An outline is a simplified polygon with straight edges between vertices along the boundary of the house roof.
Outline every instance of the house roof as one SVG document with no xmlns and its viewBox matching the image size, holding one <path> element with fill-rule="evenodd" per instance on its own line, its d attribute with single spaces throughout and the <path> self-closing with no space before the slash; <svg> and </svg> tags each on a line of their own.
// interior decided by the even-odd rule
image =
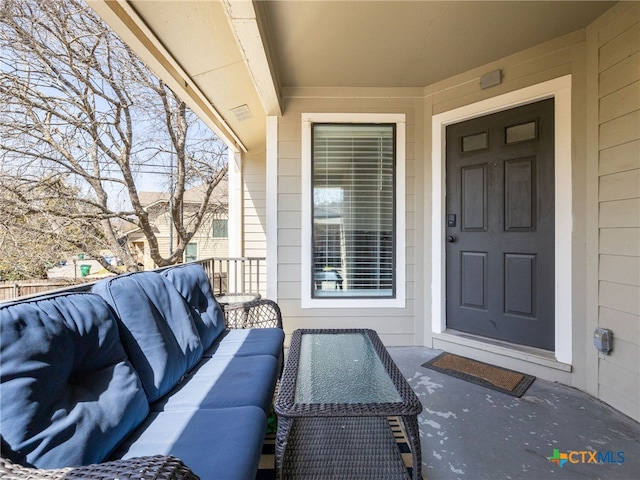
<svg viewBox="0 0 640 480">
<path fill-rule="evenodd" d="M 138 192 L 139 199 L 143 207 L 155 217 L 168 211 L 169 193 L 165 192 L 145 191 Z M 216 187 L 212 193 L 210 200 L 210 204 L 224 205 L 228 205 L 228 182 L 225 177 Z M 200 205 L 206 185 L 200 185 L 184 191 L 184 204 Z M 141 229 L 132 223 L 129 223 L 123 220 L 118 221 L 119 230 L 128 236 L 130 240 L 136 240 L 135 234 L 138 233 L 142 236 Z"/>
<path fill-rule="evenodd" d="M 357 0 L 353 1 L 285 0 L 254 1 L 244 0 L 174 1 L 152 2 L 141 0 L 88 0 L 90 4 L 115 31 L 236 151 L 245 151 L 265 144 L 264 115 L 280 115 L 283 111 L 282 92 L 288 88 L 300 93 L 305 87 L 402 87 L 422 89 L 437 82 L 585 27 L 616 2 L 594 1 L 431 1 Z"/>
<path fill-rule="evenodd" d="M 143 207 L 148 208 L 161 203 L 168 203 L 170 196 L 168 192 L 142 191 L 137 194 Z M 202 184 L 192 188 L 185 190 L 183 199 L 185 203 L 189 203 L 200 204 L 206 189 L 206 185 Z M 224 178 L 216 187 L 213 191 L 210 199 L 212 202 L 228 204 L 228 181 Z"/>
</svg>

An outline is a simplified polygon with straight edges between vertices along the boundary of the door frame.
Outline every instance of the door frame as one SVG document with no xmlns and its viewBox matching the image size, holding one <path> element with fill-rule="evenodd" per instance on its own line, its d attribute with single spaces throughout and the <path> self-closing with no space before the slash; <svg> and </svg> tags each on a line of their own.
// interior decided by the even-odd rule
<svg viewBox="0 0 640 480">
<path fill-rule="evenodd" d="M 431 262 L 432 272 L 431 297 L 431 335 L 446 334 L 446 303 L 445 215 L 446 129 L 447 125 L 505 110 L 547 98 L 555 98 L 555 146 L 555 333 L 555 361 L 571 366 L 572 358 L 572 234 L 573 229 L 572 210 L 571 101 L 571 74 L 484 100 L 432 116 L 432 222 Z"/>
</svg>

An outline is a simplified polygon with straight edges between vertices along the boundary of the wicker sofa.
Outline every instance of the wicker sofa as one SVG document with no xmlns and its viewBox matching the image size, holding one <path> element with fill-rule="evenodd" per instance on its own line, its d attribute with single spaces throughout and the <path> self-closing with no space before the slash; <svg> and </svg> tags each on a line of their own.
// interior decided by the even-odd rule
<svg viewBox="0 0 640 480">
<path fill-rule="evenodd" d="M 274 302 L 262 299 L 241 307 L 243 319 L 250 318 L 253 328 L 227 330 L 223 311 L 215 300 L 206 273 L 200 265 L 188 264 L 160 271 L 125 274 L 95 283 L 91 292 L 59 293 L 0 305 L 0 363 L 1 367 L 0 428 L 2 447 L 0 478 L 129 479 L 255 479 L 269 412 L 283 360 L 283 335 L 280 311 Z"/>
</svg>

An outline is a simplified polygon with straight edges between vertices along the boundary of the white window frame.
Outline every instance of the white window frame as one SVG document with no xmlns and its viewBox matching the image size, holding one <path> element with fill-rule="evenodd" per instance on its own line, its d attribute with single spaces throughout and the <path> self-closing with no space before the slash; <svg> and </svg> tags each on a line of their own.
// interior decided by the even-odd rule
<svg viewBox="0 0 640 480">
<path fill-rule="evenodd" d="M 302 196 L 301 215 L 301 304 L 302 308 L 405 308 L 405 252 L 406 246 L 405 225 L 406 209 L 405 202 L 406 116 L 401 114 L 335 113 L 302 113 L 302 161 L 301 190 Z M 395 257 L 396 261 L 394 276 L 396 293 L 395 298 L 312 298 L 312 266 L 313 260 L 312 229 L 312 136 L 311 132 L 313 123 L 396 124 L 396 167 L 395 171 L 396 211 L 394 239 Z"/>
</svg>

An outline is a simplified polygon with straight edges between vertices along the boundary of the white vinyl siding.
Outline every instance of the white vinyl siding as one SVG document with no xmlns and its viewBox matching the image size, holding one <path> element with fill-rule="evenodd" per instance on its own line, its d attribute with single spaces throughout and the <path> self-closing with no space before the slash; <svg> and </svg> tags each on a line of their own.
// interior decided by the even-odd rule
<svg viewBox="0 0 640 480">
<path fill-rule="evenodd" d="M 599 249 L 598 326 L 611 329 L 614 333 L 613 352 L 598 357 L 598 397 L 637 420 L 640 414 L 640 4 L 636 3 L 625 12 L 602 26 L 598 31 L 598 58 L 599 198 Z"/>
</svg>

